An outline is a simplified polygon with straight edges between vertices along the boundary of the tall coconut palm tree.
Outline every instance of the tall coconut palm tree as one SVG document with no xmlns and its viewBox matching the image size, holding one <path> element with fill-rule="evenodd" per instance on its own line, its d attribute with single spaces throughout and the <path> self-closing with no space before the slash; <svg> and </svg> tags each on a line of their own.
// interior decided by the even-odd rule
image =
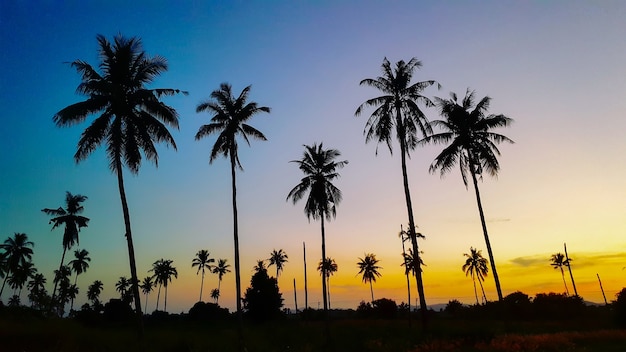
<svg viewBox="0 0 626 352">
<path fill-rule="evenodd" d="M 78 194 L 74 195 L 70 192 L 66 192 L 65 203 L 65 210 L 62 206 L 55 209 L 51 208 L 45 208 L 41 210 L 48 215 L 53 216 L 49 223 L 53 224 L 52 230 L 60 226 L 64 226 L 64 233 L 62 241 L 63 252 L 59 268 L 63 267 L 65 255 L 67 250 L 72 248 L 75 244 L 79 244 L 79 233 L 81 228 L 88 226 L 89 218 L 80 215 L 84 210 L 82 203 L 88 199 L 86 196 Z M 53 291 L 53 300 L 56 294 L 57 285 L 55 284 Z"/>
<path fill-rule="evenodd" d="M 87 158 L 100 145 L 105 145 L 110 170 L 116 175 L 121 200 L 129 258 L 133 294 L 140 335 L 143 331 L 140 298 L 130 217 L 124 184 L 123 172 L 124 166 L 133 174 L 138 174 L 143 158 L 158 164 L 158 154 L 154 143 L 162 142 L 176 149 L 176 145 L 167 127 L 178 128 L 178 114 L 174 109 L 158 100 L 163 96 L 185 93 L 175 89 L 150 89 L 146 88 L 154 79 L 167 70 L 167 60 L 160 56 L 149 57 L 143 50 L 141 40 L 135 37 L 127 38 L 119 34 L 111 42 L 101 35 L 96 36 L 99 46 L 100 72 L 85 61 L 77 60 L 70 64 L 81 76 L 82 80 L 77 89 L 78 93 L 87 97 L 86 100 L 71 105 L 61 110 L 54 115 L 53 119 L 57 126 L 70 126 L 83 122 L 90 115 L 98 115 L 82 134 L 74 158 L 77 163 Z"/>
<path fill-rule="evenodd" d="M 320 260 L 317 269 L 322 277 L 326 282 L 327 292 L 326 297 L 328 301 L 328 309 L 330 309 L 330 287 L 329 282 L 330 276 L 334 275 L 334 273 L 338 271 L 338 266 L 333 258 L 327 257 L 326 260 Z"/>
<path fill-rule="evenodd" d="M 440 170 L 441 177 L 449 172 L 458 164 L 464 184 L 468 188 L 468 181 L 467 174 L 470 174 L 474 187 L 481 222 L 492 271 L 495 282 L 499 300 L 503 299 L 502 292 L 486 224 L 478 186 L 478 177 L 482 180 L 483 170 L 493 177 L 497 176 L 500 166 L 497 158 L 500 154 L 497 144 L 504 142 L 514 143 L 510 138 L 491 131 L 496 128 L 507 127 L 514 121 L 503 115 L 487 114 L 491 98 L 485 97 L 475 104 L 474 92 L 468 89 L 463 100 L 459 102 L 455 93 L 451 93 L 451 99 L 435 98 L 436 104 L 444 120 L 435 120 L 430 123 L 431 127 L 439 128 L 441 132 L 426 137 L 420 143 L 446 144 L 445 148 L 435 159 L 430 168 L 430 173 Z"/>
<path fill-rule="evenodd" d="M 362 258 L 358 258 L 357 265 L 359 269 L 359 273 L 357 274 L 362 274 L 362 281 L 365 283 L 369 283 L 370 287 L 371 295 L 371 301 L 374 302 L 373 287 L 372 282 L 375 282 L 377 278 L 381 276 L 379 269 L 383 268 L 377 265 L 379 261 L 373 253 L 368 253 Z"/>
<path fill-rule="evenodd" d="M 172 281 L 172 277 L 177 278 L 178 276 L 177 269 L 172 266 L 174 260 L 169 260 L 159 259 L 153 263 L 153 267 L 150 271 L 154 272 L 153 279 L 159 284 L 159 288 L 157 302 L 157 311 L 158 307 L 161 287 L 165 287 L 164 311 L 167 311 L 167 302 L 168 284 Z"/>
<path fill-rule="evenodd" d="M 562 277 L 566 292 L 566 295 L 569 295 L 569 291 L 565 280 L 563 266 L 567 267 L 569 263 L 565 258 L 565 255 L 559 252 L 560 253 L 553 254 L 551 257 L 551 264 L 549 264 L 555 268 L 553 269 L 560 269 L 562 276 Z"/>
<path fill-rule="evenodd" d="M 284 268 L 284 264 L 288 261 L 288 257 L 286 253 L 281 249 L 280 248 L 277 252 L 275 249 L 271 252 L 270 258 L 268 259 L 269 263 L 268 267 L 274 265 L 276 268 L 276 277 L 278 281 L 278 278 L 280 273 Z"/>
<path fill-rule="evenodd" d="M 103 284 L 100 280 L 96 280 L 88 287 L 87 296 L 87 297 L 92 303 L 95 307 L 99 302 L 100 304 L 99 297 L 103 289 Z"/>
<path fill-rule="evenodd" d="M 414 253 L 419 253 L 417 238 L 415 231 L 416 223 L 415 223 L 409 186 L 406 160 L 410 153 L 417 146 L 418 134 L 427 135 L 431 132 L 425 115 L 420 108 L 420 104 L 428 107 L 433 106 L 431 100 L 422 95 L 423 90 L 438 83 L 432 80 L 411 83 L 414 71 L 422 66 L 421 62 L 414 57 L 407 62 L 401 60 L 396 63 L 395 68 L 391 68 L 391 63 L 385 58 L 382 65 L 383 75 L 374 79 L 370 78 L 362 80 L 359 84 L 373 87 L 381 91 L 384 95 L 367 100 L 357 108 L 355 115 L 359 116 L 366 107 L 376 108 L 366 123 L 364 132 L 367 142 L 374 140 L 378 143 L 385 142 L 392 153 L 392 141 L 394 134 L 400 145 L 401 162 L 404 191 L 409 223 L 409 232 Z M 419 267 L 415 268 L 417 289 L 419 296 L 423 325 L 427 323 L 427 308 L 419 260 L 414 263 Z"/>
<path fill-rule="evenodd" d="M 152 277 L 148 276 L 149 277 L 145 277 L 140 285 L 140 287 L 142 291 L 146 296 L 146 300 L 144 309 L 144 313 L 147 313 L 147 306 L 149 294 L 152 292 L 154 287 L 155 287 L 156 283 L 154 282 Z"/>
<path fill-rule="evenodd" d="M 214 274 L 218 274 L 218 289 L 217 287 L 218 292 L 221 292 L 221 282 L 223 278 L 223 277 L 226 273 L 231 272 L 229 263 L 228 265 L 226 259 L 218 259 L 217 265 L 213 267 L 212 271 Z M 219 294 L 216 300 L 216 304 L 218 304 L 219 298 Z"/>
<path fill-rule="evenodd" d="M 310 221 L 312 217 L 315 220 L 320 219 L 322 243 L 322 258 L 326 258 L 325 227 L 325 219 L 329 221 L 336 216 L 336 206 L 342 201 L 342 196 L 341 192 L 332 182 L 340 176 L 338 170 L 348 164 L 348 160 L 340 161 L 335 161 L 341 154 L 337 149 L 323 149 L 323 142 L 318 145 L 314 143 L 312 146 L 304 145 L 305 150 L 302 159 L 291 161 L 298 164 L 299 168 L 304 174 L 299 184 L 294 187 L 287 196 L 287 200 L 291 199 L 294 204 L 306 197 L 306 202 L 304 211 Z M 327 287 L 326 284 L 327 273 L 322 270 L 322 278 L 323 300 L 325 316 L 328 317 Z M 325 271 L 325 265 L 320 268 Z"/>
<path fill-rule="evenodd" d="M 3 255 L 6 262 L 6 272 L 0 292 L 0 298 L 1 298 L 7 279 L 19 269 L 19 267 L 31 261 L 32 259 L 34 243 L 28 240 L 28 236 L 23 233 L 15 233 L 13 237 L 8 238 L 0 245 L 0 249 L 3 250 Z"/>
<path fill-rule="evenodd" d="M 83 249 L 81 250 L 77 250 L 74 252 L 75 258 L 68 263 L 72 269 L 76 274 L 74 284 L 77 284 L 77 279 L 79 275 L 85 272 L 89 267 L 89 263 L 91 259 L 87 250 Z"/>
<path fill-rule="evenodd" d="M 463 272 L 468 276 L 471 276 L 473 283 L 476 299 L 476 304 L 479 304 L 478 296 L 476 286 L 476 278 L 479 281 L 482 292 L 483 297 L 485 304 L 487 300 L 486 296 L 482 282 L 483 282 L 488 273 L 488 263 L 487 259 L 483 257 L 481 251 L 474 248 L 470 246 L 470 253 L 464 253 L 463 255 L 467 258 L 462 268 Z"/>
<path fill-rule="evenodd" d="M 192 261 L 192 267 L 198 267 L 197 274 L 201 271 L 202 275 L 199 301 L 202 301 L 203 284 L 205 275 L 205 269 L 210 271 L 211 273 L 212 267 L 211 263 L 215 263 L 215 259 L 210 258 L 210 253 L 204 249 L 197 252 L 195 257 Z"/>
<path fill-rule="evenodd" d="M 254 115 L 263 112 L 270 113 L 270 107 L 259 107 L 256 102 L 247 102 L 251 86 L 245 87 L 238 97 L 233 96 L 231 84 L 222 83 L 219 89 L 212 92 L 210 96 L 211 100 L 200 103 L 196 108 L 196 112 L 208 112 L 213 115 L 209 124 L 201 126 L 194 139 L 199 140 L 217 132 L 218 137 L 211 151 L 209 163 L 211 163 L 219 156 L 229 157 L 230 161 L 232 188 L 233 230 L 235 264 L 236 300 L 238 322 L 238 331 L 240 347 L 243 347 L 243 327 L 241 297 L 241 290 L 238 221 L 236 194 L 236 168 L 243 170 L 238 155 L 238 148 L 237 137 L 241 137 L 249 146 L 249 138 L 265 141 L 266 137 L 258 130 L 247 123 Z"/>
</svg>

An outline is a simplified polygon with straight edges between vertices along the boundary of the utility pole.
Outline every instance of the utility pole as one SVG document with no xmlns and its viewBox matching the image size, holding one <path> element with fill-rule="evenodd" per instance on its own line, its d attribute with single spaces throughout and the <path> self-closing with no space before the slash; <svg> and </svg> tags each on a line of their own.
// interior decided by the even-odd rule
<svg viewBox="0 0 626 352">
<path fill-rule="evenodd" d="M 605 294 L 602 284 L 601 280 L 598 273 L 597 272 L 597 276 L 601 290 L 601 292 L 602 292 L 605 303 L 605 305 L 609 305 L 608 304 Z"/>
</svg>

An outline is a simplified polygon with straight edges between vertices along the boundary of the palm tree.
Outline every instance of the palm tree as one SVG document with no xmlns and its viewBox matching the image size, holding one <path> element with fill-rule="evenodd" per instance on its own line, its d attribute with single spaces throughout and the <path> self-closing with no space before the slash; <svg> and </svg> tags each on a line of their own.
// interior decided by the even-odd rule
<svg viewBox="0 0 626 352">
<path fill-rule="evenodd" d="M 40 297 L 46 292 L 45 285 L 47 281 L 44 275 L 40 273 L 35 273 L 27 284 L 27 288 L 28 288 L 31 294 L 29 297 L 33 297 L 35 298 Z M 33 299 L 30 301 L 34 305 Z"/>
<path fill-rule="evenodd" d="M 153 278 L 149 276 L 145 277 L 140 285 L 140 287 L 142 291 L 146 296 L 146 300 L 144 309 L 144 313 L 147 313 L 147 309 L 148 297 L 149 295 L 152 291 L 156 284 L 153 280 Z"/>
<path fill-rule="evenodd" d="M 267 268 L 264 260 L 257 260 L 257 264 L 253 267 L 253 269 L 255 273 L 259 273 L 265 271 L 267 271 Z"/>
<path fill-rule="evenodd" d="M 211 290 L 211 298 L 213 298 L 217 305 L 217 303 L 219 299 L 220 293 L 219 289 L 216 288 Z"/>
<path fill-rule="evenodd" d="M 269 264 L 268 266 L 276 265 L 276 278 L 278 279 L 280 273 L 284 268 L 284 263 L 288 262 L 288 257 L 286 253 L 281 249 L 277 251 L 274 249 L 271 253 L 269 260 L 268 258 Z"/>
<path fill-rule="evenodd" d="M 56 307 L 58 316 L 63 316 L 64 307 L 69 300 L 68 296 L 71 284 L 70 280 L 72 273 L 71 269 L 69 265 L 65 265 L 54 271 L 54 277 L 53 282 L 57 288 L 59 287 L 58 293 L 57 300 L 53 300 L 52 305 Z"/>
<path fill-rule="evenodd" d="M 218 264 L 213 267 L 212 271 L 214 274 L 218 274 L 218 289 L 217 287 L 218 292 L 221 292 L 221 283 L 223 276 L 227 273 L 232 271 L 229 269 L 230 265 L 228 264 L 226 259 L 218 259 Z M 219 294 L 216 301 L 216 305 L 217 304 L 219 299 Z"/>
<path fill-rule="evenodd" d="M 7 281 L 12 289 L 14 290 L 14 294 L 21 296 L 21 291 L 24 286 L 28 281 L 32 277 L 37 274 L 37 270 L 32 262 L 28 261 L 20 264 L 13 270 L 12 274 Z"/>
<path fill-rule="evenodd" d="M 74 284 L 77 284 L 77 279 L 79 275 L 85 272 L 89 267 L 89 263 L 91 259 L 87 250 L 83 249 L 81 250 L 77 250 L 74 252 L 75 258 L 69 262 L 70 266 L 76 274 Z"/>
<path fill-rule="evenodd" d="M 100 145 L 105 144 L 110 170 L 117 176 L 118 186 L 122 205 L 129 258 L 133 295 L 140 334 L 144 333 L 141 323 L 141 308 L 135 257 L 129 210 L 124 186 L 123 171 L 125 165 L 131 174 L 137 174 L 144 157 L 158 165 L 158 154 L 155 146 L 155 142 L 162 142 L 176 149 L 176 145 L 166 126 L 178 128 L 178 114 L 173 108 L 159 101 L 159 97 L 185 93 L 174 89 L 147 89 L 146 85 L 152 83 L 155 78 L 167 70 L 167 60 L 160 56 L 150 57 L 144 52 L 139 37 L 126 38 L 119 34 L 110 42 L 102 35 L 97 36 L 99 47 L 100 73 L 85 61 L 77 60 L 70 64 L 81 75 L 82 80 L 77 89 L 78 93 L 87 96 L 87 100 L 73 104 L 57 112 L 53 118 L 57 126 L 71 126 L 84 121 L 88 115 L 99 114 L 81 135 L 74 158 L 77 163 L 85 159 Z"/>
<path fill-rule="evenodd" d="M 435 143 L 448 144 L 440 154 L 436 157 L 429 170 L 433 173 L 440 169 L 441 176 L 450 171 L 458 163 L 464 184 L 468 186 L 467 173 L 471 174 L 484 236 L 498 295 L 499 300 L 503 299 L 500 283 L 488 234 L 478 186 L 478 176 L 482 180 L 483 170 L 495 178 L 500 168 L 497 157 L 500 153 L 496 145 L 502 142 L 514 143 L 511 139 L 503 135 L 492 132 L 491 129 L 509 126 L 513 120 L 503 115 L 487 114 L 490 102 L 490 97 L 484 97 L 475 105 L 474 92 L 468 89 L 460 106 L 456 94 L 451 92 L 451 99 L 434 98 L 444 120 L 435 120 L 430 123 L 431 127 L 438 127 L 443 131 L 424 138 L 420 143 Z"/>
<path fill-rule="evenodd" d="M 205 269 L 211 271 L 212 267 L 211 263 L 215 263 L 215 259 L 210 258 L 210 253 L 204 249 L 197 252 L 195 257 L 192 262 L 192 267 L 198 267 L 197 274 L 202 270 L 202 275 L 199 301 L 202 301 L 203 284 L 205 275 Z"/>
<path fill-rule="evenodd" d="M 323 280 L 325 279 L 327 289 L 327 293 L 325 298 L 327 298 L 328 302 L 328 309 L 330 309 L 330 289 L 329 282 L 330 276 L 334 275 L 334 273 L 338 271 L 338 266 L 333 258 L 327 257 L 326 260 L 321 260 L 318 264 L 317 270 L 320 271 L 320 275 L 322 275 Z"/>
<path fill-rule="evenodd" d="M 365 254 L 364 258 L 358 258 L 357 266 L 359 267 L 359 273 L 357 274 L 362 274 L 362 280 L 365 284 L 369 282 L 370 286 L 371 296 L 372 302 L 374 301 L 373 288 L 372 282 L 375 282 L 377 277 L 382 276 L 378 270 L 383 268 L 377 265 L 379 261 L 372 252 L 367 254 Z"/>
<path fill-rule="evenodd" d="M 161 287 L 165 287 L 164 311 L 167 311 L 167 303 L 168 283 L 172 281 L 172 277 L 177 278 L 178 276 L 177 269 L 172 266 L 174 260 L 169 260 L 159 259 L 153 263 L 153 267 L 150 271 L 154 272 L 153 277 L 159 285 L 159 291 L 157 301 L 157 311 L 159 300 Z"/>
<path fill-rule="evenodd" d="M 392 140 L 394 132 L 400 146 L 401 162 L 404 190 L 409 223 L 409 235 L 411 239 L 413 252 L 419 253 L 411 198 L 409 188 L 406 160 L 412 150 L 417 146 L 418 132 L 425 136 L 431 132 L 425 115 L 419 107 L 419 103 L 429 107 L 434 104 L 420 92 L 437 83 L 432 80 L 419 82 L 411 84 L 413 72 L 422 66 L 420 61 L 413 57 L 409 62 L 398 61 L 393 69 L 390 62 L 385 58 L 382 65 L 383 75 L 375 79 L 369 78 L 362 80 L 359 84 L 374 87 L 385 95 L 369 99 L 357 108 L 355 115 L 359 116 L 365 107 L 374 107 L 375 109 L 366 123 L 364 132 L 367 142 L 374 140 L 378 143 L 385 142 L 392 153 Z M 427 323 L 427 308 L 419 260 L 415 261 L 416 283 L 419 296 L 423 325 Z"/>
<path fill-rule="evenodd" d="M 7 238 L 0 247 L 4 251 L 3 255 L 6 262 L 6 267 L 5 274 L 2 286 L 0 289 L 0 298 L 2 293 L 9 276 L 17 271 L 19 267 L 31 261 L 32 259 L 34 243 L 28 240 L 28 236 L 23 233 L 15 233 L 13 237 Z"/>
<path fill-rule="evenodd" d="M 131 280 L 124 276 L 121 276 L 115 285 L 116 291 L 120 294 L 120 298 L 124 301 L 126 301 L 128 297 L 128 291 L 131 286 Z"/>
<path fill-rule="evenodd" d="M 298 164 L 299 168 L 305 175 L 298 184 L 288 193 L 287 200 L 291 198 L 294 204 L 307 195 L 304 211 L 309 221 L 312 217 L 315 220 L 320 219 L 321 225 L 322 249 L 322 258 L 326 258 L 325 229 L 324 222 L 325 218 L 329 221 L 336 216 L 336 206 L 342 201 L 342 196 L 341 191 L 331 182 L 340 176 L 337 170 L 343 168 L 349 161 L 335 161 L 341 154 L 337 149 L 323 149 L 323 142 L 318 145 L 314 143 L 312 146 L 304 145 L 305 150 L 302 159 L 291 161 Z M 327 287 L 326 284 L 328 273 L 322 272 L 322 282 L 324 311 L 327 321 L 328 317 Z M 328 324 L 326 324 L 328 333 L 329 329 Z M 323 265 L 322 270 L 327 270 Z"/>
<path fill-rule="evenodd" d="M 94 306 L 98 304 L 99 302 L 99 296 L 101 293 L 103 289 L 103 283 L 99 280 L 95 280 L 88 288 L 87 294 L 87 298 L 92 302 Z"/>
<path fill-rule="evenodd" d="M 201 126 L 194 139 L 199 140 L 214 133 L 218 133 L 218 137 L 211 151 L 210 164 L 220 155 L 230 158 L 232 189 L 233 229 L 236 284 L 236 301 L 238 321 L 238 331 L 240 346 L 241 348 L 243 343 L 243 326 L 241 300 L 241 291 L 238 222 L 236 196 L 236 168 L 243 170 L 238 157 L 238 151 L 237 136 L 241 137 L 249 144 L 249 137 L 265 141 L 266 137 L 259 131 L 247 123 L 252 116 L 262 112 L 270 113 L 270 107 L 259 107 L 256 102 L 247 102 L 251 86 L 245 87 L 237 98 L 233 97 L 231 84 L 221 83 L 220 89 L 212 91 L 210 100 L 201 103 L 196 107 L 196 112 L 206 111 L 213 115 L 209 124 Z"/>
<path fill-rule="evenodd" d="M 549 264 L 555 268 L 553 269 L 560 269 L 562 276 L 562 277 L 566 292 L 566 295 L 569 295 L 569 291 L 565 280 L 563 267 L 569 265 L 569 261 L 565 259 L 565 255 L 559 252 L 560 253 L 553 254 L 551 257 L 551 264 Z"/>
<path fill-rule="evenodd" d="M 484 302 L 488 302 L 486 296 L 482 282 L 483 282 L 488 273 L 488 263 L 487 259 L 482 256 L 481 251 L 474 248 L 470 246 L 470 254 L 464 253 L 463 255 L 467 258 L 462 268 L 463 272 L 465 272 L 466 276 L 471 276 L 473 283 L 476 299 L 476 303 L 478 306 L 479 302 L 476 287 L 476 279 L 477 277 L 482 291 Z"/>
<path fill-rule="evenodd" d="M 65 203 L 65 210 L 62 206 L 56 209 L 46 208 L 41 210 L 48 215 L 55 216 L 48 222 L 53 224 L 52 230 L 60 226 L 64 226 L 64 233 L 62 241 L 63 252 L 59 268 L 64 267 L 64 258 L 67 250 L 79 243 L 79 233 L 81 228 L 88 226 L 89 218 L 79 215 L 84 211 L 84 207 L 80 204 L 87 200 L 87 197 L 79 194 L 74 195 L 70 192 L 66 192 Z M 53 299 L 56 293 L 57 285 L 55 284 L 53 291 Z"/>
</svg>

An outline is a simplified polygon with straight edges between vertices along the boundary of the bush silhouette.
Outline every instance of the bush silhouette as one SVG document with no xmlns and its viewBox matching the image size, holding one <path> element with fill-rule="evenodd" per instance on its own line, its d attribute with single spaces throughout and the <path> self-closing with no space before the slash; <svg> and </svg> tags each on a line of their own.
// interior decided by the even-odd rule
<svg viewBox="0 0 626 352">
<path fill-rule="evenodd" d="M 200 322 L 209 321 L 223 320 L 228 319 L 230 315 L 228 309 L 224 308 L 220 308 L 217 304 L 204 302 L 196 302 L 193 307 L 189 310 L 188 315 L 189 320 Z"/>
<path fill-rule="evenodd" d="M 626 288 L 621 288 L 623 289 L 616 294 L 616 300 L 612 302 L 612 304 L 615 316 L 616 323 L 621 326 L 626 326 Z"/>
<path fill-rule="evenodd" d="M 281 309 L 283 305 L 283 300 L 282 295 L 279 291 L 276 279 L 268 276 L 266 268 L 262 268 L 253 275 L 251 281 L 251 285 L 246 291 L 243 300 L 244 308 L 248 317 L 255 321 L 264 321 L 277 318 L 281 316 Z"/>
</svg>

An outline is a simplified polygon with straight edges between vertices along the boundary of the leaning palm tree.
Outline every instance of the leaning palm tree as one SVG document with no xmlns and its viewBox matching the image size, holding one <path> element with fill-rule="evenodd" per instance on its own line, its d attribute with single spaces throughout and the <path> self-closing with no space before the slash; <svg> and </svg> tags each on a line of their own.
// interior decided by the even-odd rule
<svg viewBox="0 0 626 352">
<path fill-rule="evenodd" d="M 87 250 L 83 249 L 81 250 L 77 250 L 74 252 L 75 258 L 68 263 L 72 269 L 76 274 L 74 284 L 77 284 L 77 279 L 79 275 L 85 272 L 89 267 L 89 263 L 91 259 Z"/>
<path fill-rule="evenodd" d="M 392 141 L 394 133 L 400 145 L 401 162 L 404 190 L 409 223 L 409 233 L 414 253 L 419 253 L 417 238 L 415 231 L 415 223 L 409 186 L 406 162 L 407 157 L 410 157 L 410 153 L 417 146 L 418 134 L 427 135 L 431 132 L 425 115 L 420 108 L 420 104 L 429 107 L 433 105 L 432 101 L 420 93 L 425 89 L 437 83 L 433 80 L 411 83 L 414 71 L 422 66 L 421 62 L 414 57 L 408 62 L 401 60 L 396 63 L 395 68 L 391 68 L 391 63 L 385 58 L 382 65 L 383 75 L 374 79 L 368 78 L 361 81 L 360 85 L 372 86 L 384 94 L 368 100 L 357 108 L 355 115 L 360 115 L 365 107 L 374 107 L 375 109 L 366 123 L 364 132 L 367 142 L 374 140 L 378 143 L 385 142 L 392 153 Z M 415 261 L 416 280 L 423 323 L 427 323 L 427 309 L 420 265 L 419 261 Z"/>
<path fill-rule="evenodd" d="M 140 287 L 142 291 L 146 296 L 146 300 L 144 309 L 144 313 L 147 313 L 147 309 L 148 297 L 149 295 L 153 290 L 156 284 L 153 280 L 153 278 L 149 276 L 145 277 L 140 285 Z"/>
<path fill-rule="evenodd" d="M 483 282 L 488 273 L 488 263 L 487 259 L 482 256 L 481 251 L 474 248 L 470 246 L 470 253 L 464 253 L 463 255 L 467 258 L 462 268 L 463 272 L 468 276 L 471 276 L 475 293 L 476 301 L 477 306 L 479 303 L 478 296 L 476 286 L 476 279 L 478 279 L 482 292 L 484 303 L 488 302 L 486 296 L 482 282 Z"/>
<path fill-rule="evenodd" d="M 167 311 L 167 302 L 168 284 L 172 281 L 172 277 L 177 278 L 178 276 L 177 269 L 172 266 L 174 260 L 169 260 L 159 259 L 153 263 L 153 267 L 150 271 L 154 272 L 153 277 L 159 285 L 159 291 L 157 301 L 157 311 L 158 309 L 160 291 L 161 287 L 165 287 L 164 311 Z"/>
<path fill-rule="evenodd" d="M 23 233 L 15 233 L 13 237 L 8 238 L 0 245 L 0 249 L 4 251 L 3 255 L 5 259 L 6 272 L 0 292 L 0 298 L 1 296 L 8 278 L 17 271 L 19 267 L 31 261 L 32 259 L 34 243 L 28 240 L 28 236 Z"/>
<path fill-rule="evenodd" d="M 284 264 L 288 261 L 288 257 L 286 253 L 281 249 L 277 251 L 274 249 L 271 253 L 269 260 L 268 258 L 269 264 L 268 266 L 276 265 L 276 278 L 278 279 L 280 273 L 284 268 Z"/>
<path fill-rule="evenodd" d="M 478 186 L 478 179 L 482 179 L 483 170 L 493 177 L 497 176 L 500 167 L 497 157 L 501 154 L 496 145 L 503 142 L 514 143 L 510 138 L 491 131 L 496 128 L 507 127 L 514 121 L 503 115 L 487 114 L 491 98 L 485 97 L 475 104 L 474 92 L 468 89 L 463 100 L 459 104 L 456 93 L 451 93 L 451 99 L 434 98 L 444 120 L 435 120 L 430 123 L 431 127 L 438 127 L 442 132 L 431 135 L 423 139 L 420 144 L 428 143 L 447 144 L 443 151 L 436 157 L 429 170 L 433 173 L 440 169 L 441 176 L 451 171 L 455 165 L 459 165 L 464 185 L 468 187 L 467 173 L 471 176 L 474 187 L 483 233 L 495 282 L 499 300 L 503 299 L 502 292 L 491 245 L 489 238 Z"/>
<path fill-rule="evenodd" d="M 53 224 L 52 230 L 60 226 L 64 226 L 64 233 L 62 241 L 63 251 L 59 268 L 65 265 L 64 262 L 66 251 L 76 244 L 79 244 L 79 233 L 81 228 L 88 226 L 89 218 L 79 215 L 84 211 L 84 207 L 80 204 L 87 200 L 87 197 L 79 194 L 74 195 L 70 192 L 66 192 L 65 203 L 65 209 L 61 207 L 55 209 L 49 208 L 42 209 L 43 212 L 54 217 L 48 222 Z M 57 285 L 55 284 L 53 291 L 53 300 L 56 293 Z"/>
<path fill-rule="evenodd" d="M 560 269 L 562 276 L 562 277 L 566 292 L 566 295 L 569 295 L 569 291 L 565 280 L 563 266 L 567 267 L 569 263 L 569 262 L 566 258 L 565 260 L 565 255 L 559 252 L 560 253 L 553 254 L 551 257 L 551 264 L 549 264 L 555 268 L 553 269 Z"/>
<path fill-rule="evenodd" d="M 124 166 L 133 174 L 138 174 L 143 158 L 158 164 L 158 154 L 154 143 L 162 142 L 176 149 L 176 145 L 166 126 L 178 128 L 178 114 L 174 109 L 159 100 L 163 96 L 185 93 L 174 89 L 149 89 L 145 87 L 168 68 L 166 58 L 159 56 L 149 57 L 143 50 L 140 39 L 135 37 L 127 38 L 120 34 L 114 37 L 113 44 L 102 35 L 97 36 L 99 47 L 99 72 L 85 61 L 77 60 L 70 64 L 81 75 L 82 80 L 77 89 L 78 93 L 88 98 L 84 101 L 73 104 L 57 112 L 53 118 L 57 126 L 71 126 L 84 121 L 88 115 L 98 115 L 82 134 L 74 158 L 77 163 L 86 159 L 100 145 L 105 145 L 110 170 L 116 175 L 121 200 L 129 258 L 133 295 L 140 334 L 144 331 L 141 322 L 141 308 L 135 257 L 129 210 L 124 184 L 123 172 Z"/>
<path fill-rule="evenodd" d="M 87 297 L 92 303 L 95 307 L 99 302 L 100 304 L 99 297 L 103 289 L 103 284 L 100 280 L 96 280 L 88 287 L 87 296 Z"/>
<path fill-rule="evenodd" d="M 330 286 L 329 282 L 330 276 L 334 275 L 334 273 L 338 271 L 338 266 L 333 258 L 327 257 L 326 260 L 320 260 L 317 269 L 322 277 L 326 282 L 327 291 L 328 309 L 330 309 Z"/>
<path fill-rule="evenodd" d="M 202 272 L 200 295 L 199 301 L 202 301 L 203 284 L 205 275 L 205 269 L 209 270 L 210 273 L 212 269 L 211 263 L 215 263 L 215 259 L 210 258 L 210 253 L 204 249 L 197 252 L 195 257 L 192 261 L 192 267 L 198 267 L 197 274 Z"/>
<path fill-rule="evenodd" d="M 371 301 L 374 302 L 373 287 L 372 282 L 375 282 L 377 278 L 381 276 L 380 272 L 378 270 L 383 268 L 377 265 L 379 261 L 373 253 L 368 253 L 362 258 L 358 258 L 357 266 L 359 267 L 359 273 L 357 274 L 362 274 L 362 281 L 365 283 L 369 283 L 370 287 L 371 295 Z"/>
<path fill-rule="evenodd" d="M 325 225 L 324 219 L 329 221 L 336 216 L 336 206 L 342 201 L 342 196 L 341 191 L 331 182 L 340 176 L 337 170 L 343 168 L 349 161 L 335 161 L 341 154 L 337 149 L 323 149 L 323 142 L 318 145 L 314 143 L 312 146 L 304 145 L 305 150 L 302 159 L 291 161 L 298 164 L 299 168 L 304 174 L 299 184 L 294 187 L 287 196 L 287 200 L 292 199 L 294 204 L 306 196 L 306 202 L 304 211 L 310 221 L 311 217 L 315 220 L 320 219 L 321 225 L 322 249 L 322 258 L 326 258 Z M 327 319 L 328 315 L 327 288 L 326 282 L 327 274 L 325 271 L 326 267 L 322 266 L 322 283 L 324 312 Z"/>
<path fill-rule="evenodd" d="M 226 273 L 231 272 L 229 263 L 228 265 L 226 259 L 218 259 L 218 264 L 213 267 L 212 271 L 214 274 L 218 274 L 218 289 L 217 287 L 218 292 L 221 292 L 221 282 L 223 278 L 223 277 Z M 219 296 L 219 294 L 216 300 L 216 304 L 218 304 Z"/>
<path fill-rule="evenodd" d="M 237 137 L 241 137 L 249 144 L 249 139 L 253 138 L 265 141 L 266 137 L 259 131 L 247 123 L 254 115 L 263 112 L 270 113 L 270 107 L 259 107 L 256 102 L 247 102 L 251 86 L 244 88 L 238 97 L 233 96 L 231 84 L 222 83 L 219 89 L 212 92 L 210 96 L 211 100 L 200 103 L 196 108 L 196 112 L 206 111 L 213 115 L 209 124 L 201 126 L 194 139 L 199 140 L 217 132 L 218 137 L 211 151 L 209 163 L 211 163 L 219 156 L 229 157 L 231 171 L 232 191 L 233 227 L 236 292 L 236 301 L 238 322 L 238 331 L 240 347 L 243 343 L 243 327 L 241 297 L 241 290 L 238 221 L 236 197 L 236 168 L 243 170 L 238 155 L 238 148 Z"/>
</svg>

